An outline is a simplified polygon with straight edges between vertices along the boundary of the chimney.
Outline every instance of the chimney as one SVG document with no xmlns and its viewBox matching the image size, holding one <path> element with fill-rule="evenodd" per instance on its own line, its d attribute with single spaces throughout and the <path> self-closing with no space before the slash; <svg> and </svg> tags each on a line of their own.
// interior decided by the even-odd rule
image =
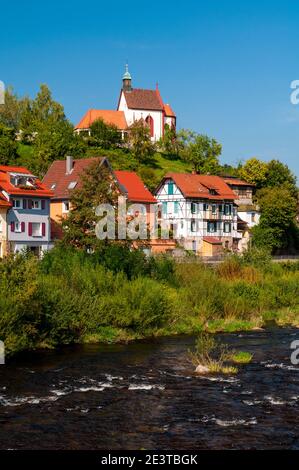
<svg viewBox="0 0 299 470">
<path fill-rule="evenodd" d="M 71 156 L 67 156 L 66 159 L 66 174 L 70 174 L 73 168 L 73 157 Z"/>
</svg>

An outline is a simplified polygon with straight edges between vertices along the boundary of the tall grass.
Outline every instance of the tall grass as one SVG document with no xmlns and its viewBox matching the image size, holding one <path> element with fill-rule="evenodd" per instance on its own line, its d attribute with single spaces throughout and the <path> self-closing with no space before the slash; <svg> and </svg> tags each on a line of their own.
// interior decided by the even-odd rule
<svg viewBox="0 0 299 470">
<path fill-rule="evenodd" d="M 298 324 L 296 312 L 299 306 L 299 264 L 278 265 L 267 260 L 263 264 L 246 259 L 231 257 L 215 268 L 196 263 L 176 264 L 166 258 L 146 258 L 142 253 L 123 247 L 107 247 L 91 255 L 78 251 L 55 248 L 40 261 L 31 256 L 21 255 L 0 261 L 0 339 L 4 340 L 7 352 L 12 353 L 41 346 L 52 347 L 61 344 L 86 341 L 126 339 L 154 334 L 192 333 L 207 329 L 213 331 L 221 329 L 246 329 L 263 323 L 264 319 L 273 319 Z"/>
</svg>

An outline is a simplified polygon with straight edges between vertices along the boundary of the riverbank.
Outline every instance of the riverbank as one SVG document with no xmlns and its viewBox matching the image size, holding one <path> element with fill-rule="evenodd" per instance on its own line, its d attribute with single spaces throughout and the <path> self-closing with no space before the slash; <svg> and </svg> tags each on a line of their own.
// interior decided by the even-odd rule
<svg viewBox="0 0 299 470">
<path fill-rule="evenodd" d="M 40 261 L 31 256 L 19 256 L 3 260 L 0 264 L 0 338 L 4 341 L 7 356 L 11 356 L 22 351 L 40 348 L 54 348 L 62 344 L 103 342 L 107 343 L 124 342 L 142 338 L 186 334 L 195 334 L 201 331 L 218 332 L 230 332 L 263 328 L 270 320 L 280 325 L 299 326 L 299 263 L 274 264 L 264 253 L 253 251 L 242 258 L 230 255 L 218 266 L 212 267 L 197 263 L 175 263 L 169 258 L 146 258 L 141 252 L 131 251 L 125 247 L 112 245 L 104 247 L 92 255 L 70 249 L 56 247 Z"/>
</svg>

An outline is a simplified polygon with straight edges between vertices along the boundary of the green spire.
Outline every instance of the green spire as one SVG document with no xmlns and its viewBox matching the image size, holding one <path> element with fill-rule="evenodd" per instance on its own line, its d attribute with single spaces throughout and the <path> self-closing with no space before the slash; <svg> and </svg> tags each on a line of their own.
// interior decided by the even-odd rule
<svg viewBox="0 0 299 470">
<path fill-rule="evenodd" d="M 126 64 L 125 67 L 125 72 L 123 76 L 123 80 L 128 79 L 126 80 L 131 80 L 131 76 L 128 69 L 128 64 Z"/>
</svg>

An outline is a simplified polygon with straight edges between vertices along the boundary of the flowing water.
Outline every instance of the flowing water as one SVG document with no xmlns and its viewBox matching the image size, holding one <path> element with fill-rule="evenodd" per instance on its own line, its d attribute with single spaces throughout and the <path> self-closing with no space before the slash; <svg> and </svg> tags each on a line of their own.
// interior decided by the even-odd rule
<svg viewBox="0 0 299 470">
<path fill-rule="evenodd" d="M 238 375 L 226 376 L 220 375 L 203 377 L 195 376 L 186 351 L 194 346 L 195 338 L 186 336 L 140 341 L 127 345 L 101 345 L 66 347 L 58 351 L 39 352 L 4 366 L 0 366 L 0 449 L 7 449 L 183 449 L 249 449 L 284 448 L 299 449 L 299 367 L 290 363 L 290 342 L 299 338 L 299 329 L 270 329 L 262 332 L 223 335 L 221 339 L 234 347 L 255 354 L 252 363 L 241 367 Z"/>
</svg>

